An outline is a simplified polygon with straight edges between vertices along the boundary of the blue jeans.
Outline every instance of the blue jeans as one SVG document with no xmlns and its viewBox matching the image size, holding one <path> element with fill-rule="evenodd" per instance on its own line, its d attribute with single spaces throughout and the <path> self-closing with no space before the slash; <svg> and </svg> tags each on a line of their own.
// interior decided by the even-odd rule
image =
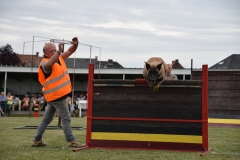
<svg viewBox="0 0 240 160">
<path fill-rule="evenodd" d="M 74 141 L 75 139 L 72 133 L 72 130 L 70 125 L 71 121 L 71 118 L 68 107 L 68 103 L 65 98 L 64 100 L 61 100 L 53 102 L 48 102 L 46 107 L 44 116 L 38 127 L 36 134 L 33 141 L 38 141 L 42 139 L 42 136 L 48 124 L 50 124 L 54 117 L 55 113 L 56 110 L 62 121 L 62 125 L 66 140 L 69 142 Z"/>
<path fill-rule="evenodd" d="M 1 101 L 0 104 L 0 106 L 3 112 L 6 113 L 6 101 Z"/>
</svg>

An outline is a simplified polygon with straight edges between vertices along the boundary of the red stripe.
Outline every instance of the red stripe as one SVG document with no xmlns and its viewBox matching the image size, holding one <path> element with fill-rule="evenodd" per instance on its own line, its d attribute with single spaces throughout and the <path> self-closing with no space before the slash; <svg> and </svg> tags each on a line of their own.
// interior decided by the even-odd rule
<svg viewBox="0 0 240 160">
<path fill-rule="evenodd" d="M 89 119 L 96 120 L 119 120 L 134 121 L 152 121 L 167 122 L 187 122 L 202 123 L 206 123 L 209 121 L 207 120 L 192 120 L 176 119 L 161 119 L 145 118 L 123 118 L 107 117 L 88 117 Z"/>
<path fill-rule="evenodd" d="M 140 149 L 162 149 L 173 150 L 192 151 L 204 151 L 204 148 L 202 148 L 202 144 L 184 143 L 179 143 L 161 142 L 151 142 L 133 141 L 126 141 L 108 140 L 91 140 L 91 143 L 87 146 L 92 147 L 96 147 L 115 148 L 126 148 L 131 149 L 135 148 Z"/>
</svg>

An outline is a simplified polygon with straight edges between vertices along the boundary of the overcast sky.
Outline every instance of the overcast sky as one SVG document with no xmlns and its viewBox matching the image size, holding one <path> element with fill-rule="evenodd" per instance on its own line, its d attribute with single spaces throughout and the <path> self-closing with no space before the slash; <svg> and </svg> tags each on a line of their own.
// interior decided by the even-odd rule
<svg viewBox="0 0 240 160">
<path fill-rule="evenodd" d="M 170 63 L 177 58 L 184 68 L 191 68 L 191 59 L 193 59 L 193 68 L 201 68 L 203 64 L 213 65 L 232 54 L 240 54 L 240 0 L 84 0 L 36 0 L 0 0 L 0 46 L 10 44 L 15 52 L 19 54 L 31 54 L 37 52 L 42 56 L 42 48 L 45 42 L 50 40 L 47 38 L 71 40 L 74 36 L 78 37 L 80 42 L 94 46 L 101 47 L 101 60 L 105 61 L 111 59 L 118 62 L 126 68 L 142 68 L 144 64 L 150 57 L 162 57 L 166 63 Z M 90 57 L 90 51 L 89 47 L 80 45 L 77 51 L 70 57 L 85 58 Z M 97 48 L 92 48 L 92 57 L 100 56 L 100 50 Z M 33 40 L 38 42 L 32 43 Z"/>
</svg>

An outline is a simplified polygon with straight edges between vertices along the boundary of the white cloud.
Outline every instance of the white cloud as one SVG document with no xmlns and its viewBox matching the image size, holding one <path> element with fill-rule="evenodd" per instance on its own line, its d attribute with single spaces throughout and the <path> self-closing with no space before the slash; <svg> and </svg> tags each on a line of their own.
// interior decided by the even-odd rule
<svg viewBox="0 0 240 160">
<path fill-rule="evenodd" d="M 11 35 L 0 33 L 0 35 L 1 39 L 5 41 L 6 43 L 10 43 L 14 41 L 17 41 L 21 38 L 18 36 Z"/>
<path fill-rule="evenodd" d="M 32 21 L 46 24 L 57 25 L 61 24 L 63 23 L 59 21 L 55 21 L 51 19 L 52 20 L 45 19 L 34 17 L 23 17 L 21 18 L 25 20 Z"/>
<path fill-rule="evenodd" d="M 151 32 L 149 33 L 155 34 L 161 36 L 184 36 L 184 33 L 179 31 L 169 30 L 170 29 L 175 27 L 171 26 L 155 26 L 152 24 L 148 22 L 141 22 L 133 21 L 128 23 L 124 22 L 114 21 L 110 21 L 110 22 L 98 24 L 82 24 L 82 25 L 94 27 L 99 27 L 113 29 L 126 29 L 137 30 Z"/>
<path fill-rule="evenodd" d="M 226 1 L 222 0 L 179 0 L 161 1 L 155 0 L 151 1 L 145 0 L 119 1 L 95 0 L 85 1 L 81 0 L 77 1 L 48 1 L 44 0 L 38 1 L 23 0 L 14 2 L 6 1 L 2 2 L 0 6 L 0 45 L 11 44 L 15 52 L 21 53 L 23 49 L 22 44 L 26 41 L 32 41 L 34 35 L 36 40 L 45 40 L 36 36 L 70 40 L 73 36 L 78 36 L 81 43 L 102 47 L 102 60 L 113 59 L 118 62 L 127 67 L 143 67 L 143 62 L 152 56 L 159 56 L 164 58 L 168 62 L 177 59 L 186 67 L 190 67 L 190 60 L 194 58 L 194 67 L 199 68 L 203 63 L 214 64 L 220 61 L 217 57 L 225 58 L 231 54 L 240 54 L 240 18 L 239 1 L 231 0 Z M 77 51 L 76 56 L 81 57 L 89 57 L 89 48 L 82 46 Z M 34 52 L 38 51 L 41 53 L 44 42 L 36 42 L 34 46 Z M 26 53 L 32 53 L 32 43 L 28 42 L 25 48 Z M 97 49 L 93 51 L 94 56 L 99 54 Z"/>
<path fill-rule="evenodd" d="M 146 15 L 146 14 L 142 9 L 138 9 L 132 8 L 134 9 L 130 9 L 130 11 L 132 14 L 140 17 Z"/>
</svg>

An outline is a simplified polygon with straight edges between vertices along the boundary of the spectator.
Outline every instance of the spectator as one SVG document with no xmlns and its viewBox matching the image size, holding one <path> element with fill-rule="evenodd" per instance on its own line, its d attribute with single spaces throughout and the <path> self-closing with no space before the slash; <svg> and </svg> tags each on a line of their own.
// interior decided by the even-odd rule
<svg viewBox="0 0 240 160">
<path fill-rule="evenodd" d="M 12 111 L 14 111 L 17 105 L 19 107 L 19 111 L 21 107 L 20 104 L 20 99 L 17 97 L 13 95 L 13 102 L 12 107 Z"/>
<path fill-rule="evenodd" d="M 73 107 L 74 111 L 73 109 L 74 116 L 75 115 L 79 113 L 78 111 L 79 111 L 78 107 L 78 103 L 79 99 L 78 95 L 74 95 L 73 102 Z"/>
<path fill-rule="evenodd" d="M 30 101 L 29 94 L 26 93 L 25 96 L 22 101 L 23 101 L 22 110 L 29 110 L 29 108 L 30 104 L 29 106 Z"/>
<path fill-rule="evenodd" d="M 5 112 L 6 106 L 6 97 L 4 93 L 5 92 L 1 92 L 0 97 L 0 107 L 3 113 Z"/>
<path fill-rule="evenodd" d="M 72 100 L 70 96 L 68 96 L 66 100 L 68 103 L 68 107 L 70 112 L 71 112 L 71 108 L 72 104 L 71 106 L 72 102 L 71 103 Z"/>
<path fill-rule="evenodd" d="M 13 98 L 11 94 L 11 92 L 8 92 L 6 99 L 7 103 L 7 112 L 10 117 L 10 112 L 13 102 Z"/>
<path fill-rule="evenodd" d="M 41 110 L 45 110 L 45 101 L 44 97 L 40 92 L 38 95 L 39 109 L 39 113 Z"/>
<path fill-rule="evenodd" d="M 80 93 L 80 95 L 78 99 L 79 100 L 85 100 L 85 97 L 83 93 Z"/>
<path fill-rule="evenodd" d="M 172 69 L 172 65 L 171 64 L 167 64 L 168 69 L 165 77 L 165 80 L 178 80 L 178 77 L 176 75 L 172 74 L 171 73 Z"/>
<path fill-rule="evenodd" d="M 39 107 L 38 95 L 36 94 L 34 94 L 32 98 L 33 105 L 33 109 L 34 111 L 34 107 Z"/>
<path fill-rule="evenodd" d="M 2 110 L 0 106 L 0 111 L 1 117 L 4 116 L 5 116 L 5 114 Z"/>
</svg>

